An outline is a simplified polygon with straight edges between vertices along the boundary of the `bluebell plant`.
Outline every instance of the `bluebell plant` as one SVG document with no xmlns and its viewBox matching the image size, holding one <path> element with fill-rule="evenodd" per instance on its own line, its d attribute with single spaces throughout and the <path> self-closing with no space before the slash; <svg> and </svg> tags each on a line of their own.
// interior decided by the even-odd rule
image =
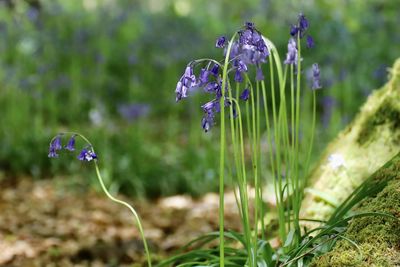
<svg viewBox="0 0 400 267">
<path fill-rule="evenodd" d="M 78 155 L 77 154 L 77 159 L 84 162 L 92 162 L 95 167 L 97 177 L 102 189 L 106 195 L 110 200 L 126 207 L 130 210 L 133 215 L 141 236 L 145 251 L 148 265 L 150 267 L 152 266 L 150 254 L 142 225 L 139 216 L 134 208 L 130 204 L 111 195 L 107 189 L 104 183 L 99 169 L 98 162 L 98 156 L 94 150 L 93 146 L 87 138 L 81 134 L 73 132 L 58 133 L 51 141 L 49 147 L 48 158 L 58 158 L 61 151 L 65 150 L 69 152 L 73 152 L 76 150 L 75 145 L 77 137 L 81 138 L 86 144 L 80 151 Z M 67 135 L 71 135 L 67 143 L 63 148 L 62 143 L 62 138 Z"/>
<path fill-rule="evenodd" d="M 265 213 L 262 202 L 263 184 L 268 177 L 273 180 L 278 211 L 279 227 L 279 234 L 284 250 L 289 250 L 299 245 L 301 232 L 299 222 L 300 205 L 310 161 L 314 136 L 316 109 L 316 90 L 321 88 L 319 64 L 312 64 L 313 82 L 310 90 L 313 95 L 313 114 L 311 135 L 307 139 L 309 147 L 305 160 L 300 160 L 300 131 L 302 58 L 301 49 L 303 36 L 305 37 L 306 47 L 310 49 L 316 46 L 314 40 L 307 32 L 310 25 L 304 14 L 299 14 L 297 22 L 290 27 L 286 58 L 282 61 L 274 44 L 257 29 L 254 23 L 248 22 L 229 39 L 223 35 L 216 39 L 215 48 L 223 49 L 224 59 L 223 63 L 209 58 L 194 60 L 188 63 L 184 72 L 177 84 L 175 91 L 177 102 L 190 96 L 192 92 L 201 90 L 212 98 L 200 106 L 204 114 L 200 125 L 206 133 L 220 120 L 220 145 L 219 192 L 220 196 L 219 221 L 219 266 L 224 266 L 225 247 L 224 242 L 224 193 L 226 168 L 231 169 L 229 173 L 235 176 L 235 185 L 238 189 L 237 203 L 243 223 L 245 246 L 248 257 L 246 265 L 252 267 L 259 266 L 260 260 L 258 253 L 260 244 L 258 237 L 266 238 Z M 248 175 L 252 176 L 256 194 L 254 206 L 254 225 L 250 227 L 250 215 L 248 189 Z M 251 171 L 248 171 L 244 145 L 247 140 L 250 144 Z M 261 166 L 269 162 L 271 177 L 261 173 Z M 261 151 L 261 141 L 265 138 L 269 146 L 269 151 Z M 232 151 L 233 159 L 227 159 L 226 154 L 228 150 Z M 230 129 L 230 137 L 225 133 L 228 125 Z M 225 108 L 229 117 L 225 117 Z M 247 132 L 247 138 L 243 137 Z"/>
</svg>

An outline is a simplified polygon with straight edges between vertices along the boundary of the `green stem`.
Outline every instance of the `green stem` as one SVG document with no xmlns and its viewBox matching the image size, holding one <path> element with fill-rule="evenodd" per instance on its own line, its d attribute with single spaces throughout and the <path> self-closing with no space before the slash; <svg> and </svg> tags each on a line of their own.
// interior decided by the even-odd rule
<svg viewBox="0 0 400 267">
<path fill-rule="evenodd" d="M 312 95 L 313 93 L 312 102 L 313 102 L 312 107 L 313 105 L 312 112 L 312 119 L 311 134 L 309 146 L 309 150 L 307 156 L 305 171 L 304 175 L 307 177 L 309 169 L 310 161 L 313 147 L 315 131 L 316 121 L 316 90 L 313 90 Z M 301 185 L 301 194 L 302 192 L 301 199 L 303 196 L 304 192 L 304 188 L 306 184 L 306 181 L 304 180 Z"/>
<path fill-rule="evenodd" d="M 300 230 L 299 220 L 300 204 L 301 199 L 300 198 L 300 189 L 299 182 L 300 184 L 299 169 L 299 137 L 300 115 L 300 103 L 301 81 L 301 47 L 300 36 L 298 33 L 297 40 L 298 51 L 297 68 L 297 75 L 296 98 L 296 130 L 295 135 L 296 133 L 295 150 L 295 186 L 296 190 L 294 195 L 296 200 L 295 202 L 295 206 L 293 207 L 294 211 L 294 225 L 297 233 L 298 239 L 295 241 L 298 241 L 301 235 Z"/>
<path fill-rule="evenodd" d="M 222 96 L 220 100 L 221 123 L 220 140 L 220 156 L 219 179 L 219 225 L 220 257 L 220 267 L 225 267 L 224 260 L 224 175 L 225 153 L 225 111 L 224 107 L 225 97 L 225 90 L 227 83 L 227 73 L 230 53 L 234 38 L 237 36 L 234 34 L 231 39 L 227 48 L 223 69 L 222 84 L 221 92 Z"/>
<path fill-rule="evenodd" d="M 147 259 L 148 265 L 150 267 L 152 266 L 151 261 L 151 259 L 148 247 L 144 233 L 144 231 L 139 217 L 137 213 L 133 207 L 131 205 L 124 201 L 118 199 L 112 196 L 108 191 L 103 182 L 98 166 L 96 159 L 94 162 L 97 176 L 103 190 L 109 199 L 124 206 L 128 208 L 134 216 L 141 236 L 143 242 L 146 255 Z"/>
<path fill-rule="evenodd" d="M 95 158 L 94 162 L 96 173 L 98 179 L 102 189 L 108 198 L 112 201 L 122 205 L 126 207 L 130 210 L 134 217 L 140 233 L 143 243 L 146 255 L 148 266 L 150 267 L 152 266 L 150 253 L 148 247 L 143 228 L 139 217 L 137 213 L 133 207 L 129 204 L 126 202 L 112 196 L 106 188 L 101 175 L 100 172 L 97 161 Z M 67 134 L 76 135 L 82 138 L 91 148 L 94 153 L 95 153 L 94 148 L 90 141 L 84 136 L 81 134 L 74 132 L 66 132 L 63 134 Z"/>
</svg>

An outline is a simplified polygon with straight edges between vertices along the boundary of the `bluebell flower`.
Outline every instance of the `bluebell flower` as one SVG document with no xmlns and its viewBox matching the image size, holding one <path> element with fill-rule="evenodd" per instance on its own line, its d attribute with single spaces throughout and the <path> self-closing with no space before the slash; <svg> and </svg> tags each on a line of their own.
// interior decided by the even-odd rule
<svg viewBox="0 0 400 267">
<path fill-rule="evenodd" d="M 51 147 L 50 146 L 48 157 L 51 158 L 57 158 L 58 156 L 58 154 L 57 154 L 55 149 Z"/>
<path fill-rule="evenodd" d="M 300 13 L 298 17 L 298 21 L 297 25 L 291 25 L 290 31 L 290 35 L 294 37 L 298 37 L 296 36 L 299 35 L 301 39 L 303 37 L 306 31 L 309 27 L 309 23 L 304 14 Z"/>
<path fill-rule="evenodd" d="M 206 113 L 203 117 L 201 122 L 202 128 L 203 128 L 205 132 L 207 132 L 211 129 L 214 124 L 214 116 L 212 114 Z"/>
<path fill-rule="evenodd" d="M 217 82 L 213 82 L 215 81 L 207 83 L 204 87 L 204 91 L 208 93 L 216 93 L 216 95 L 219 90 L 220 92 L 220 84 Z"/>
<path fill-rule="evenodd" d="M 93 152 L 91 148 L 84 148 L 80 153 L 77 158 L 81 161 L 89 161 L 87 162 L 97 159 L 97 155 Z"/>
<path fill-rule="evenodd" d="M 51 144 L 51 146 L 53 146 L 55 150 L 61 150 L 62 148 L 61 139 L 61 135 L 57 135 L 56 137 Z"/>
<path fill-rule="evenodd" d="M 320 83 L 320 72 L 319 65 L 316 63 L 315 62 L 312 66 L 313 78 L 312 90 L 316 90 L 322 88 L 321 84 Z"/>
<path fill-rule="evenodd" d="M 247 29 L 254 30 L 255 28 L 255 24 L 252 22 L 245 22 L 245 26 Z"/>
<path fill-rule="evenodd" d="M 244 89 L 240 96 L 240 100 L 241 99 L 245 101 L 247 101 L 249 98 L 250 94 L 250 90 L 247 88 L 245 89 Z"/>
<path fill-rule="evenodd" d="M 75 150 L 75 140 L 76 134 L 74 134 L 74 136 L 73 134 L 65 147 L 66 150 L 73 151 Z"/>
<path fill-rule="evenodd" d="M 235 72 L 234 80 L 239 83 L 243 82 L 243 77 L 240 71 L 239 70 L 238 68 Z"/>
<path fill-rule="evenodd" d="M 219 70 L 219 66 L 218 64 L 214 64 L 214 65 L 211 70 L 211 74 L 215 76 L 216 77 L 218 76 Z"/>
<path fill-rule="evenodd" d="M 176 92 L 176 100 L 177 102 L 183 98 L 186 98 L 188 95 L 188 90 L 192 87 L 196 85 L 196 78 L 193 72 L 193 66 L 189 63 L 186 68 L 185 72 L 179 81 L 178 81 L 175 92 Z"/>
<path fill-rule="evenodd" d="M 290 31 L 290 35 L 294 37 L 296 37 L 298 33 L 299 29 L 296 25 L 291 25 Z"/>
<path fill-rule="evenodd" d="M 177 101 L 188 96 L 189 90 L 195 87 L 202 87 L 205 92 L 215 95 L 214 99 L 201 106 L 205 114 L 201 120 L 202 127 L 206 132 L 210 130 L 214 124 L 215 114 L 219 112 L 221 108 L 219 102 L 223 94 L 226 95 L 229 89 L 229 82 L 225 83 L 225 88 L 222 88 L 221 66 L 212 60 L 197 60 L 188 65 L 184 74 L 180 79 L 177 84 L 175 92 Z M 256 80 L 263 80 L 264 76 L 261 68 L 261 64 L 266 62 L 269 55 L 269 50 L 260 32 L 255 27 L 254 23 L 250 22 L 246 22 L 243 29 L 238 32 L 238 39 L 232 42 L 229 57 L 231 66 L 229 73 L 234 70 L 234 80 L 237 82 L 243 82 L 244 78 L 243 73 L 248 71 L 249 64 L 256 66 Z M 216 41 L 215 46 L 219 48 L 224 48 L 225 57 L 227 52 L 227 40 L 225 36 L 220 36 Z M 193 68 L 200 62 L 208 61 L 207 67 L 202 68 L 197 79 L 193 73 Z M 232 105 L 231 101 L 225 98 L 224 103 L 225 107 Z M 233 107 L 233 117 L 238 116 L 234 105 Z"/>
<path fill-rule="evenodd" d="M 305 14 L 300 13 L 299 16 L 298 20 L 300 32 L 304 32 L 308 29 L 309 25 L 309 23 L 305 16 L 303 15 Z"/>
<path fill-rule="evenodd" d="M 313 48 L 315 45 L 313 38 L 309 35 L 307 35 L 306 43 L 308 48 Z"/>
<path fill-rule="evenodd" d="M 211 100 L 213 101 L 210 101 L 203 105 L 201 107 L 205 113 L 212 114 L 218 109 L 217 106 L 219 106 L 219 102 L 215 100 Z"/>
<path fill-rule="evenodd" d="M 237 70 L 240 72 L 247 72 L 248 70 L 247 65 L 241 60 L 237 60 L 236 62 L 235 60 L 236 67 L 237 65 Z"/>
<path fill-rule="evenodd" d="M 239 51 L 237 56 L 240 56 L 244 63 L 257 65 L 266 62 L 267 55 L 269 57 L 269 52 L 260 32 L 255 28 L 254 24 L 249 22 L 245 24 L 245 29 L 240 31 L 239 32 L 239 47 L 240 51 Z"/>
<path fill-rule="evenodd" d="M 203 85 L 207 83 L 208 82 L 209 78 L 210 71 L 206 70 L 208 69 L 202 68 L 199 75 L 199 85 Z"/>
<path fill-rule="evenodd" d="M 53 158 L 58 157 L 57 150 L 61 150 L 62 148 L 61 140 L 61 136 L 59 133 L 51 142 L 49 148 L 49 152 L 48 157 Z"/>
<path fill-rule="evenodd" d="M 288 44 L 288 50 L 286 58 L 284 62 L 284 64 L 297 64 L 298 56 L 298 54 L 296 42 L 293 38 L 290 38 Z"/>
<path fill-rule="evenodd" d="M 216 47 L 219 48 L 223 48 L 225 46 L 226 42 L 226 37 L 224 36 L 219 36 L 221 37 L 217 38 L 216 43 Z"/>
</svg>

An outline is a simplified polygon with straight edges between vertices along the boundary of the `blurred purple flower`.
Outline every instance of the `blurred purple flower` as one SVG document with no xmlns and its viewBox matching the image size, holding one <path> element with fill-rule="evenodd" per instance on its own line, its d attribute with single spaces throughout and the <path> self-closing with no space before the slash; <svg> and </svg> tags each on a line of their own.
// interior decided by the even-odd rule
<svg viewBox="0 0 400 267">
<path fill-rule="evenodd" d="M 147 104 L 136 103 L 133 103 L 129 104 L 122 104 L 118 106 L 118 111 L 121 116 L 122 117 L 129 122 L 136 120 L 141 117 L 147 116 L 150 110 L 150 106 Z"/>
<path fill-rule="evenodd" d="M 210 73 L 211 72 L 204 68 L 202 68 L 200 72 L 199 79 L 199 85 L 203 85 L 208 83 Z"/>
<path fill-rule="evenodd" d="M 308 21 L 304 15 L 305 14 L 300 13 L 298 19 L 299 28 L 301 32 L 303 32 L 307 30 L 309 26 L 309 22 Z"/>
<path fill-rule="evenodd" d="M 296 37 L 297 34 L 299 30 L 298 26 L 294 25 L 291 25 L 290 31 L 290 35 L 294 37 Z"/>
<path fill-rule="evenodd" d="M 80 153 L 77 158 L 81 161 L 89 161 L 87 162 L 97 159 L 97 155 L 93 152 L 91 148 L 84 148 Z"/>
<path fill-rule="evenodd" d="M 316 90 L 322 88 L 321 84 L 320 83 L 320 71 L 319 67 L 317 63 L 315 63 L 312 65 L 313 77 L 313 81 L 312 90 Z"/>
<path fill-rule="evenodd" d="M 216 41 L 216 45 L 214 45 L 218 48 L 223 48 L 225 45 L 226 41 L 226 37 L 224 36 L 220 36 Z"/>
<path fill-rule="evenodd" d="M 28 18 L 31 22 L 35 22 L 38 19 L 39 15 L 39 10 L 37 8 L 31 7 L 27 10 L 26 14 Z"/>
<path fill-rule="evenodd" d="M 211 70 L 211 74 L 215 76 L 216 77 L 218 76 L 219 70 L 219 66 L 218 64 L 214 64 L 214 65 Z"/>
<path fill-rule="evenodd" d="M 238 68 L 235 72 L 234 80 L 239 83 L 243 82 L 243 77 L 240 71 L 239 70 Z"/>
<path fill-rule="evenodd" d="M 247 101 L 249 98 L 250 94 L 250 90 L 247 88 L 245 89 L 244 89 L 240 96 L 240 100 L 241 99 L 245 101 Z"/>
<path fill-rule="evenodd" d="M 193 66 L 189 63 L 186 68 L 185 72 L 179 81 L 178 81 L 175 92 L 176 92 L 176 100 L 177 102 L 183 98 L 186 98 L 188 95 L 188 90 L 193 86 L 196 84 L 196 80 L 195 76 L 193 72 Z"/>
<path fill-rule="evenodd" d="M 284 62 L 284 64 L 295 64 L 296 66 L 298 59 L 298 55 L 296 41 L 292 38 L 290 38 L 288 44 L 288 50 L 286 58 Z"/>
<path fill-rule="evenodd" d="M 337 105 L 337 101 L 333 97 L 329 96 L 326 96 L 321 99 L 321 103 L 323 108 L 322 117 L 322 123 L 324 128 L 327 128 L 329 125 L 331 119 L 333 108 Z"/>
<path fill-rule="evenodd" d="M 300 38 L 304 38 L 303 37 L 306 31 L 309 27 L 309 23 L 304 14 L 300 13 L 298 16 L 298 20 L 297 25 L 291 25 L 290 31 L 290 35 L 296 38 L 299 33 Z"/>
<path fill-rule="evenodd" d="M 309 48 L 313 48 L 315 45 L 313 38 L 309 35 L 307 35 L 306 44 L 308 49 Z"/>
<path fill-rule="evenodd" d="M 237 66 L 237 70 L 240 72 L 247 72 L 248 70 L 248 68 L 246 64 L 241 60 L 237 60 L 236 62 L 235 60 L 235 65 Z"/>
<path fill-rule="evenodd" d="M 66 150 L 73 151 L 75 150 L 75 139 L 76 135 L 74 133 L 74 136 L 73 134 L 65 147 Z"/>
<path fill-rule="evenodd" d="M 61 140 L 61 136 L 59 133 L 51 142 L 49 148 L 49 152 L 48 157 L 53 158 L 54 158 L 58 157 L 57 150 L 61 150 L 62 148 Z"/>
<path fill-rule="evenodd" d="M 214 124 L 214 116 L 213 116 L 210 114 L 206 113 L 203 117 L 201 122 L 202 128 L 203 128 L 205 132 L 207 132 L 211 129 Z"/>
</svg>

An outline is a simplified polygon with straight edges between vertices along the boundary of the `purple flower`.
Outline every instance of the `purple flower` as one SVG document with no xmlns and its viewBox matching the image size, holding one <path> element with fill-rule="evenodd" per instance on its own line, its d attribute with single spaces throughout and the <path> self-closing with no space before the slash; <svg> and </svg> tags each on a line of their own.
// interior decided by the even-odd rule
<svg viewBox="0 0 400 267">
<path fill-rule="evenodd" d="M 290 35 L 294 37 L 296 36 L 299 30 L 299 28 L 295 25 L 291 25 L 290 31 Z"/>
<path fill-rule="evenodd" d="M 210 101 L 203 105 L 201 107 L 205 113 L 212 114 L 213 114 L 219 104 L 218 101 L 213 100 L 211 101 Z"/>
<path fill-rule="evenodd" d="M 76 134 L 74 134 L 74 136 L 73 134 L 65 147 L 66 150 L 73 151 L 75 150 L 75 140 Z"/>
<path fill-rule="evenodd" d="M 292 38 L 290 38 L 288 44 L 288 50 L 286 58 L 284 62 L 284 64 L 297 64 L 298 57 L 296 41 Z"/>
<path fill-rule="evenodd" d="M 196 85 L 196 78 L 194 74 L 193 73 L 193 66 L 189 63 L 186 68 L 185 72 L 179 81 L 178 81 L 175 92 L 176 92 L 176 100 L 177 102 L 183 98 L 186 98 L 188 95 L 188 90 L 192 87 Z"/>
<path fill-rule="evenodd" d="M 257 67 L 256 72 L 256 80 L 259 81 L 264 80 L 264 77 L 261 67 Z"/>
<path fill-rule="evenodd" d="M 58 154 L 57 154 L 55 149 L 51 147 L 50 146 L 48 157 L 51 158 L 57 158 L 58 156 Z"/>
<path fill-rule="evenodd" d="M 308 48 L 313 48 L 315 45 L 313 38 L 309 35 L 307 35 L 306 43 Z"/>
<path fill-rule="evenodd" d="M 61 138 L 61 133 L 54 138 L 50 144 L 49 148 L 49 152 L 48 157 L 53 158 L 54 158 L 58 157 L 57 150 L 61 150 L 62 149 Z"/>
<path fill-rule="evenodd" d="M 249 98 L 250 94 L 250 90 L 247 88 L 245 89 L 244 89 L 240 96 L 240 100 L 241 99 L 245 101 L 247 101 Z"/>
<path fill-rule="evenodd" d="M 211 74 L 215 76 L 216 77 L 218 76 L 219 70 L 219 66 L 218 64 L 214 64 L 213 68 L 211 70 Z"/>
<path fill-rule="evenodd" d="M 206 84 L 208 82 L 209 78 L 210 71 L 209 71 L 204 68 L 202 68 L 199 76 L 199 84 L 202 85 Z"/>
<path fill-rule="evenodd" d="M 234 80 L 239 83 L 243 82 L 243 77 L 240 71 L 239 70 L 238 68 L 235 72 Z"/>
<path fill-rule="evenodd" d="M 77 158 L 81 161 L 89 161 L 87 162 L 97 159 L 97 155 L 90 149 L 84 148 L 80 153 Z"/>
<path fill-rule="evenodd" d="M 241 60 L 239 60 L 235 62 L 237 66 L 237 70 L 240 72 L 247 72 L 248 70 L 247 65 Z"/>
<path fill-rule="evenodd" d="M 300 13 L 299 16 L 298 20 L 300 32 L 302 33 L 306 31 L 307 30 L 309 26 L 309 22 L 308 21 L 302 13 Z"/>
<path fill-rule="evenodd" d="M 216 41 L 216 45 L 214 45 L 218 48 L 223 48 L 225 46 L 226 40 L 225 36 L 220 36 Z"/>
<path fill-rule="evenodd" d="M 245 23 L 245 29 L 240 31 L 239 32 L 239 41 L 237 55 L 235 56 L 240 56 L 242 60 L 243 60 L 245 64 L 252 64 L 257 65 L 257 64 L 266 62 L 266 58 L 269 54 L 268 49 L 260 33 L 256 29 L 253 23 Z"/>
<path fill-rule="evenodd" d="M 150 110 L 150 106 L 146 104 L 138 103 L 132 103 L 130 104 L 122 104 L 118 106 L 118 111 L 121 116 L 126 120 L 129 122 L 136 120 L 141 117 L 147 116 Z"/>
<path fill-rule="evenodd" d="M 291 25 L 290 31 L 290 35 L 294 37 L 297 37 L 298 33 L 300 36 L 301 39 L 304 35 L 309 26 L 309 23 L 305 16 L 301 13 L 300 13 L 298 17 L 298 21 L 297 25 Z"/>
<path fill-rule="evenodd" d="M 204 86 L 204 91 L 208 93 L 218 93 L 216 92 L 220 91 L 220 87 L 221 85 L 219 83 L 215 82 L 210 82 Z"/>
<path fill-rule="evenodd" d="M 252 22 L 245 22 L 245 25 L 246 29 L 253 30 L 255 29 L 255 24 Z"/>
<path fill-rule="evenodd" d="M 201 123 L 202 124 L 202 128 L 203 128 L 205 132 L 208 132 L 214 124 L 214 118 L 213 114 L 206 113 L 203 117 Z"/>
<path fill-rule="evenodd" d="M 319 65 L 316 63 L 315 62 L 312 66 L 313 78 L 312 90 L 316 90 L 322 88 L 321 84 L 320 83 L 320 72 Z"/>
</svg>

